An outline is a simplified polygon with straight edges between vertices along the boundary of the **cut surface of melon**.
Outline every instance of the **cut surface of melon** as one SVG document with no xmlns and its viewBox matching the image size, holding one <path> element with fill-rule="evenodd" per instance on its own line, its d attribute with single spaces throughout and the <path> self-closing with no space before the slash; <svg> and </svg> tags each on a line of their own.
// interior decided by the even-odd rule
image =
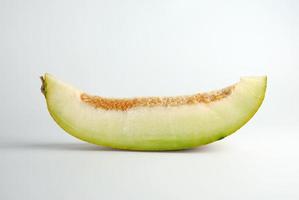
<svg viewBox="0 0 299 200">
<path fill-rule="evenodd" d="M 229 87 L 216 91 L 191 95 L 172 97 L 157 97 L 125 98 L 121 99 L 113 98 L 107 98 L 89 95 L 57 79 L 53 76 L 49 74 L 45 74 L 42 78 L 43 83 L 42 90 L 46 98 L 48 110 L 53 118 L 61 128 L 73 136 L 90 143 L 121 149 L 136 150 L 176 150 L 192 148 L 213 142 L 223 138 L 233 133 L 245 124 L 257 111 L 264 99 L 267 83 L 267 76 L 247 77 L 241 78 L 239 82 Z"/>
</svg>

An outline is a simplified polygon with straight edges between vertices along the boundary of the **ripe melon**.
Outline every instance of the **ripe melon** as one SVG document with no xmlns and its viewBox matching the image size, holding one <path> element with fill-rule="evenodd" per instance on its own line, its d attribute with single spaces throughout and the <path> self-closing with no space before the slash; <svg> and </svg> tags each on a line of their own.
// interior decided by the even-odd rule
<svg viewBox="0 0 299 200">
<path fill-rule="evenodd" d="M 220 90 L 204 93 L 200 93 L 192 95 L 169 97 L 160 97 L 116 98 L 108 98 L 90 95 L 71 86 L 57 79 L 53 76 L 49 74 L 45 74 L 42 78 L 42 91 L 46 99 L 48 109 L 50 114 L 60 127 L 73 136 L 87 142 L 104 146 L 121 149 L 136 150 L 175 150 L 186 149 L 203 145 L 219 140 L 233 133 L 245 124 L 256 113 L 264 99 L 267 82 L 267 77 L 263 76 L 259 77 L 247 77 L 241 78 L 239 82 L 235 84 Z"/>
</svg>

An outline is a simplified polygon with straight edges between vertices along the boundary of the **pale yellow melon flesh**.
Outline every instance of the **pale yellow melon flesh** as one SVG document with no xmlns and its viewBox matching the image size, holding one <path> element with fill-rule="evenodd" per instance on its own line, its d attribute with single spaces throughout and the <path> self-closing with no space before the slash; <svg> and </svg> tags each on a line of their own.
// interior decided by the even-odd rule
<svg viewBox="0 0 299 200">
<path fill-rule="evenodd" d="M 121 149 L 138 150 L 173 150 L 186 149 L 199 146 L 213 142 L 223 138 L 233 133 L 245 124 L 256 112 L 263 101 L 265 95 L 267 80 L 266 76 L 258 77 L 245 77 L 231 87 L 229 91 L 224 94 L 222 89 L 218 92 L 206 93 L 193 100 L 190 96 L 161 98 L 160 97 L 127 99 L 112 99 L 92 96 L 88 95 L 87 101 L 84 97 L 85 93 L 57 79 L 51 75 L 46 74 L 42 77 L 43 83 L 42 90 L 46 98 L 48 110 L 53 118 L 61 128 L 75 137 L 90 143 Z M 187 97 L 191 98 L 191 100 L 186 100 Z"/>
</svg>

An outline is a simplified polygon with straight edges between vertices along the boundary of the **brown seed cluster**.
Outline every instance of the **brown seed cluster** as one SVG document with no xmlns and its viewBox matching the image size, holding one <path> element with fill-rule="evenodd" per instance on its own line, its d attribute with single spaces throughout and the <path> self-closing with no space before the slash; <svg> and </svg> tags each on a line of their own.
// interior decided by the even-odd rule
<svg viewBox="0 0 299 200">
<path fill-rule="evenodd" d="M 166 107 L 171 106 L 188 105 L 200 103 L 204 103 L 207 104 L 213 102 L 218 101 L 228 96 L 233 92 L 234 86 L 230 86 L 221 90 L 205 93 L 200 93 L 193 95 L 188 96 L 166 97 L 152 97 L 130 98 L 126 99 L 106 98 L 97 96 L 87 95 L 89 94 L 82 93 L 80 97 L 82 101 L 96 108 L 101 108 L 107 110 L 116 110 L 125 111 L 135 107 L 147 107 L 162 106 Z"/>
</svg>

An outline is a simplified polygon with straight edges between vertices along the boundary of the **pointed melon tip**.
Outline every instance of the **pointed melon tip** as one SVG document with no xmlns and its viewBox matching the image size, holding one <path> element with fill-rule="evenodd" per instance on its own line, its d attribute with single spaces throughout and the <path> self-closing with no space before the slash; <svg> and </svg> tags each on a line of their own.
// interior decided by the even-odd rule
<svg viewBox="0 0 299 200">
<path fill-rule="evenodd" d="M 41 89 L 42 94 L 46 97 L 46 89 L 45 76 L 40 76 L 40 79 L 42 83 L 41 86 L 40 91 Z"/>
<path fill-rule="evenodd" d="M 41 83 L 41 88 L 40 88 L 43 95 L 46 97 L 47 91 L 47 87 L 49 80 L 50 79 L 54 79 L 54 76 L 49 73 L 45 72 L 47 73 L 45 73 L 42 75 L 40 77 L 42 84 Z"/>
<path fill-rule="evenodd" d="M 244 76 L 239 79 L 241 80 L 260 80 L 267 81 L 267 75 L 262 75 L 260 76 Z"/>
</svg>

